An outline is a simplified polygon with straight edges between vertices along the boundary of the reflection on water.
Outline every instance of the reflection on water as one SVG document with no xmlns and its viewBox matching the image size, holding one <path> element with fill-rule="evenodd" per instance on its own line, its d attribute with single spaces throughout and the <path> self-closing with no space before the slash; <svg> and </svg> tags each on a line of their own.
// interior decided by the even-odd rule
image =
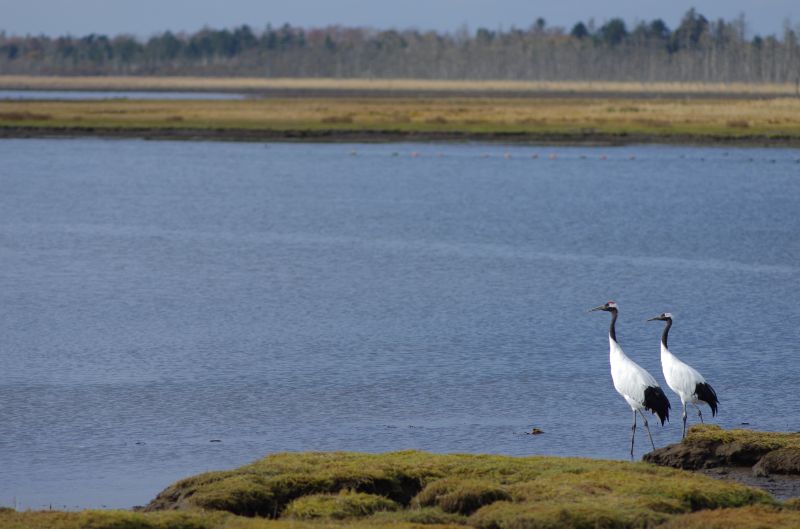
<svg viewBox="0 0 800 529">
<path fill-rule="evenodd" d="M 4 140 L 0 142 L 0 450 L 0 505 L 72 507 L 125 507 L 146 502 L 170 482 L 196 472 L 238 466 L 277 450 L 393 450 L 411 448 L 434 451 L 572 455 L 624 459 L 628 455 L 629 409 L 613 389 L 608 369 L 607 316 L 585 311 L 611 298 L 620 304 L 618 337 L 626 351 L 662 381 L 657 355 L 660 326 L 643 320 L 665 310 L 675 315 L 671 347 L 707 376 L 720 395 L 720 425 L 785 430 L 800 430 L 797 417 L 784 412 L 800 374 L 796 302 L 800 295 L 799 151 L 657 147 L 593 148 L 509 147 L 478 145 L 289 145 L 83 140 Z M 659 446 L 680 439 L 678 415 L 670 426 L 652 429 Z M 546 434 L 525 435 L 535 425 Z"/>
</svg>

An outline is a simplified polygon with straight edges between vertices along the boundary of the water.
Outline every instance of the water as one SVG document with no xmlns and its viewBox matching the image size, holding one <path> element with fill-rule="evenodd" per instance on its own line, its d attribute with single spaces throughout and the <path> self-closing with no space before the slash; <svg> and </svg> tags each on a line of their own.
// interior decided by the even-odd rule
<svg viewBox="0 0 800 529">
<path fill-rule="evenodd" d="M 661 380 L 657 344 L 662 325 L 644 320 L 666 310 L 676 315 L 670 343 L 676 353 L 705 373 L 721 398 L 719 425 L 798 431 L 797 401 L 800 279 L 800 151 L 658 147 L 542 148 L 475 145 L 288 145 L 84 140 L 0 140 L 0 505 L 36 508 L 128 507 L 146 502 L 172 481 L 202 471 L 235 467 L 279 450 L 419 450 L 627 458 L 630 411 L 611 386 L 607 354 L 607 314 L 585 311 L 612 298 L 620 304 L 619 338 L 626 351 Z M 658 446 L 680 438 L 679 401 L 670 391 L 674 422 L 652 430 Z M 648 449 L 640 435 L 637 456 Z M 535 425 L 546 434 L 525 435 Z"/>
<path fill-rule="evenodd" d="M 142 100 L 229 100 L 244 99 L 245 95 L 233 93 L 161 91 L 116 91 L 110 90 L 96 91 L 46 90 L 0 90 L 0 100 L 98 100 L 119 99 Z"/>
</svg>

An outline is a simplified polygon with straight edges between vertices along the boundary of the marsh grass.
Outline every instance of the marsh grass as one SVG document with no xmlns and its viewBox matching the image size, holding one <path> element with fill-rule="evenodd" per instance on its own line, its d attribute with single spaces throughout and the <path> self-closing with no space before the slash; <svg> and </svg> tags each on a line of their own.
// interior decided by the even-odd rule
<svg viewBox="0 0 800 529">
<path fill-rule="evenodd" d="M 471 514 L 483 506 L 499 501 L 510 501 L 512 498 L 508 491 L 494 483 L 486 480 L 466 479 L 455 479 L 445 478 L 431 482 L 415 497 L 415 504 L 422 506 L 438 506 L 443 512 L 467 515 Z"/>
<path fill-rule="evenodd" d="M 0 127 L 50 128 L 85 130 L 94 129 L 174 131 L 208 130 L 235 137 L 238 131 L 306 132 L 421 133 L 429 132 L 476 135 L 519 134 L 533 136 L 557 135 L 579 139 L 585 135 L 600 134 L 614 137 L 643 136 L 654 138 L 800 138 L 800 99 L 729 100 L 719 99 L 662 99 L 615 101 L 602 98 L 572 99 L 508 98 L 296 98 L 225 101 L 168 100 L 150 101 L 120 100 L 90 101 L 0 101 Z"/>
<path fill-rule="evenodd" d="M 382 496 L 342 490 L 337 494 L 314 494 L 301 497 L 291 502 L 283 513 L 283 517 L 290 518 L 311 519 L 315 518 L 342 519 L 367 516 L 379 512 L 399 510 L 400 506 L 395 502 Z"/>
<path fill-rule="evenodd" d="M 715 425 L 697 425 L 692 427 L 682 444 L 697 450 L 713 450 L 716 455 L 733 464 L 752 465 L 755 476 L 768 476 L 772 474 L 781 474 L 800 475 L 800 433 L 759 432 L 748 430 L 724 430 Z"/>
<path fill-rule="evenodd" d="M 27 111 L 10 111 L 6 112 L 0 113 L 0 121 L 18 122 L 23 121 L 43 121 L 51 119 L 52 116 L 45 114 L 38 114 Z"/>
<path fill-rule="evenodd" d="M 471 526 L 488 529 L 510 527 L 605 527 L 646 527 L 669 520 L 673 516 L 704 509 L 775 503 L 765 492 L 680 471 L 645 464 L 545 457 L 514 458 L 501 456 L 439 455 L 409 451 L 378 455 L 349 453 L 276 454 L 237 470 L 204 474 L 174 484 L 159 495 L 146 509 L 225 510 L 238 515 L 256 515 L 273 518 L 333 518 L 362 517 L 372 512 L 398 509 L 397 513 L 381 512 L 374 521 L 427 519 L 438 522 L 464 522 Z"/>
<path fill-rule="evenodd" d="M 800 433 L 790 433 L 762 432 L 742 429 L 724 430 L 719 425 L 696 425 L 691 427 L 684 442 L 688 444 L 703 442 L 711 442 L 725 444 L 737 444 L 744 449 L 763 451 L 769 451 L 787 448 L 800 448 Z"/>
<path fill-rule="evenodd" d="M 0 512 L 0 528 L 5 529 L 222 529 L 232 517 L 225 513 L 201 513 L 169 512 L 144 514 L 125 511 L 98 511 L 70 512 L 46 511 L 48 512 Z"/>
<path fill-rule="evenodd" d="M 796 500 L 781 504 L 759 490 L 690 473 L 641 463 L 548 457 L 516 457 L 480 455 L 441 455 L 412 451 L 381 454 L 343 453 L 279 453 L 234 470 L 207 473 L 182 480 L 164 490 L 146 507 L 149 512 L 89 511 L 78 513 L 0 511 L 0 528 L 9 529 L 352 529 L 389 527 L 393 529 L 473 527 L 479 529 L 552 529 L 684 527 L 800 527 L 800 514 Z M 723 435 L 717 431 L 693 430 L 692 435 Z"/>
<path fill-rule="evenodd" d="M 796 511 L 764 506 L 755 506 L 733 509 L 724 509 L 709 511 L 702 511 L 673 518 L 663 525 L 663 529 L 797 529 L 800 525 L 800 517 Z"/>
</svg>

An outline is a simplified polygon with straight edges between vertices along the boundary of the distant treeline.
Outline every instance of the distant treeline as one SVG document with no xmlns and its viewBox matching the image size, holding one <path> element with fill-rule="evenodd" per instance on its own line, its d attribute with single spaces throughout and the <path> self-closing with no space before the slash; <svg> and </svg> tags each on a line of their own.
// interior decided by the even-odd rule
<svg viewBox="0 0 800 529">
<path fill-rule="evenodd" d="M 797 29 L 786 26 L 781 36 L 747 38 L 744 19 L 710 21 L 693 9 L 686 13 L 678 26 L 672 30 L 660 19 L 628 27 L 622 19 L 614 18 L 599 26 L 591 22 L 578 22 L 569 30 L 549 26 L 541 17 L 527 29 L 492 30 L 481 28 L 474 32 L 464 29 L 450 33 L 335 27 L 304 29 L 288 25 L 256 31 L 246 25 L 230 30 L 204 29 L 190 35 L 166 32 L 143 41 L 125 34 L 113 37 L 93 34 L 84 37 L 8 36 L 0 32 L 0 74 L 113 75 L 184 75 L 353 78 L 493 79 L 568 81 L 795 82 L 800 75 L 800 46 Z"/>
</svg>

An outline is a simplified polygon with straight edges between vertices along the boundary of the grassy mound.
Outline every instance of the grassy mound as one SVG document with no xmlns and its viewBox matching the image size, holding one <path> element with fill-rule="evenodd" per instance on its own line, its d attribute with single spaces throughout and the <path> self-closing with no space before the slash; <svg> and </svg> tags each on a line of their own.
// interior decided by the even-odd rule
<svg viewBox="0 0 800 529">
<path fill-rule="evenodd" d="M 780 448 L 793 447 L 800 448 L 800 433 L 790 433 L 762 432 L 742 429 L 726 430 L 717 425 L 701 425 L 692 426 L 687 435 L 687 442 L 711 442 L 723 444 L 738 444 L 747 449 L 771 451 Z"/>
<path fill-rule="evenodd" d="M 308 453 L 276 454 L 233 471 L 207 473 L 177 482 L 158 495 L 147 507 L 148 511 L 180 509 L 224 510 L 237 515 L 273 518 L 313 518 L 336 519 L 368 516 L 377 511 L 400 509 L 397 513 L 379 513 L 377 519 L 443 523 L 461 522 L 483 528 L 601 526 L 609 523 L 614 527 L 643 527 L 665 522 L 675 515 L 700 510 L 774 502 L 766 493 L 746 487 L 646 464 L 565 458 L 461 455 L 439 455 L 408 451 L 377 455 L 353 453 Z"/>
<path fill-rule="evenodd" d="M 500 500 L 511 501 L 511 495 L 504 489 L 491 481 L 467 479 L 450 479 L 446 478 L 434 481 L 428 485 L 417 495 L 416 502 L 422 506 L 437 506 L 444 512 L 469 515 L 483 506 Z"/>
<path fill-rule="evenodd" d="M 645 456 L 645 461 L 674 468 L 693 469 L 711 468 L 722 466 L 752 466 L 756 475 L 781 474 L 800 474 L 800 434 L 789 433 L 760 432 L 748 430 L 725 430 L 715 425 L 697 425 L 692 427 L 682 442 L 658 449 Z"/>
</svg>

